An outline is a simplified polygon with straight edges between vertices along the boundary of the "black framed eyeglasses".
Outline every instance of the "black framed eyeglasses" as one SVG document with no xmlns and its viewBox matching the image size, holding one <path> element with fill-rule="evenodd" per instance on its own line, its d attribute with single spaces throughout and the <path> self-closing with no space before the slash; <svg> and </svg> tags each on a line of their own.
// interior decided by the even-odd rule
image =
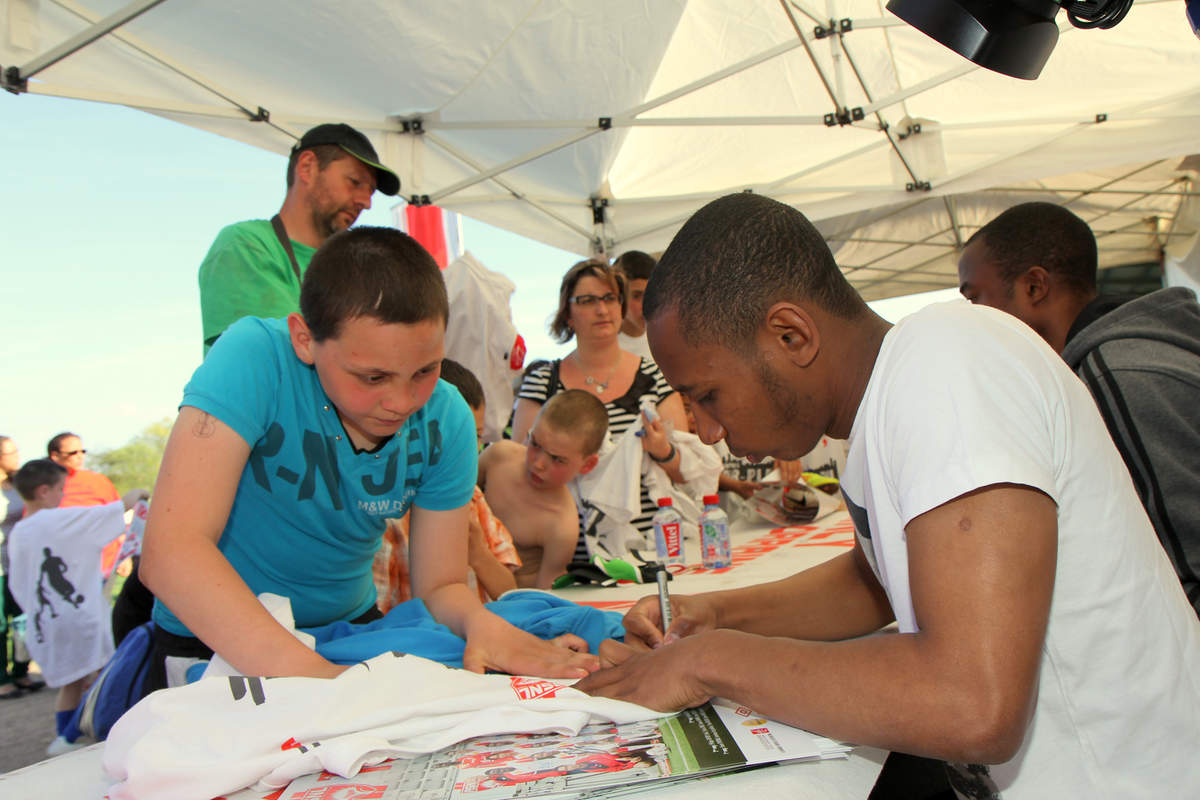
<svg viewBox="0 0 1200 800">
<path fill-rule="evenodd" d="M 611 292 L 604 295 L 584 294 L 579 295 L 569 298 L 569 301 L 577 306 L 588 307 L 592 306 L 599 302 L 607 304 L 614 304 L 619 303 L 620 299 L 616 294 Z"/>
</svg>

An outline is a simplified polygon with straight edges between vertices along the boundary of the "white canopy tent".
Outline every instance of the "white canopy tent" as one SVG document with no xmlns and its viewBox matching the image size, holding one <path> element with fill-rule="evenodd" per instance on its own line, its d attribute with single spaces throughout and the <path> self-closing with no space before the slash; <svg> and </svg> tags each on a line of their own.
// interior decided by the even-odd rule
<svg viewBox="0 0 1200 800">
<path fill-rule="evenodd" d="M 955 249 L 978 226 L 1010 204 L 1031 198 L 1067 203 L 1098 231 L 1104 265 L 1160 260 L 1166 246 L 1180 268 L 1197 276 L 1196 152 L 1200 152 L 1200 47 L 1185 20 L 1183 0 L 1140 0 L 1114 30 L 1075 31 L 1064 20 L 1060 42 L 1038 81 L 1025 82 L 980 69 L 887 13 L 876 0 L 494 0 L 486 3 L 350 0 L 338 2 L 185 0 L 1 0 L 0 62 L 5 89 L 123 104 L 282 153 L 316 122 L 345 121 L 368 133 L 414 203 L 431 202 L 579 254 L 663 249 L 678 226 L 705 201 L 730 191 L 753 190 L 793 204 L 819 223 L 851 280 L 869 300 L 955 285 Z"/>
</svg>

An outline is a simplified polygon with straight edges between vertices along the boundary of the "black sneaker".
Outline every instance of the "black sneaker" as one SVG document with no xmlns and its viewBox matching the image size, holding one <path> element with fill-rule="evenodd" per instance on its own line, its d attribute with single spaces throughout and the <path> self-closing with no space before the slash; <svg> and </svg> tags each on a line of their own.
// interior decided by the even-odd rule
<svg viewBox="0 0 1200 800">
<path fill-rule="evenodd" d="M 47 686 L 43 680 L 31 678 L 27 675 L 13 680 L 13 684 L 26 692 L 35 692 Z"/>
</svg>

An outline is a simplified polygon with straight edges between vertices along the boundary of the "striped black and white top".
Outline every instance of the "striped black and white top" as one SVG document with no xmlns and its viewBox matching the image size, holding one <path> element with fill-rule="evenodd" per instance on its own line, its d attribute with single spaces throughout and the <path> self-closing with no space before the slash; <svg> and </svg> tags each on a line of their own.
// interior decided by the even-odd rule
<svg viewBox="0 0 1200 800">
<path fill-rule="evenodd" d="M 633 382 L 628 391 L 620 397 L 606 403 L 610 436 L 614 439 L 636 423 L 643 400 L 648 399 L 657 404 L 675 392 L 654 362 L 642 358 Z M 536 368 L 524 377 L 517 396 L 543 405 L 551 396 L 566 390 L 559 376 L 560 359 Z M 641 493 L 641 511 L 630 523 L 640 531 L 650 531 L 653 526 L 652 519 L 657 507 L 643 482 Z M 587 548 L 581 532 L 580 540 L 577 545 L 574 561 L 587 562 Z"/>
</svg>

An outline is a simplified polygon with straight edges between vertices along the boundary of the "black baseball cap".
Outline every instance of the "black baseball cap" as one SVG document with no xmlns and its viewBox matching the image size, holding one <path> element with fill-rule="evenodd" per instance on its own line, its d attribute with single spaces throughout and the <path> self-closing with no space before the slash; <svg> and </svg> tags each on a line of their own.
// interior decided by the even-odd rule
<svg viewBox="0 0 1200 800">
<path fill-rule="evenodd" d="M 292 149 L 296 152 L 323 145 L 335 145 L 341 147 L 344 151 L 375 171 L 378 191 L 386 195 L 396 195 L 400 188 L 400 181 L 397 175 L 391 170 L 379 163 L 379 158 L 367 137 L 349 125 L 342 123 L 327 123 L 315 127 L 306 132 Z"/>
</svg>

